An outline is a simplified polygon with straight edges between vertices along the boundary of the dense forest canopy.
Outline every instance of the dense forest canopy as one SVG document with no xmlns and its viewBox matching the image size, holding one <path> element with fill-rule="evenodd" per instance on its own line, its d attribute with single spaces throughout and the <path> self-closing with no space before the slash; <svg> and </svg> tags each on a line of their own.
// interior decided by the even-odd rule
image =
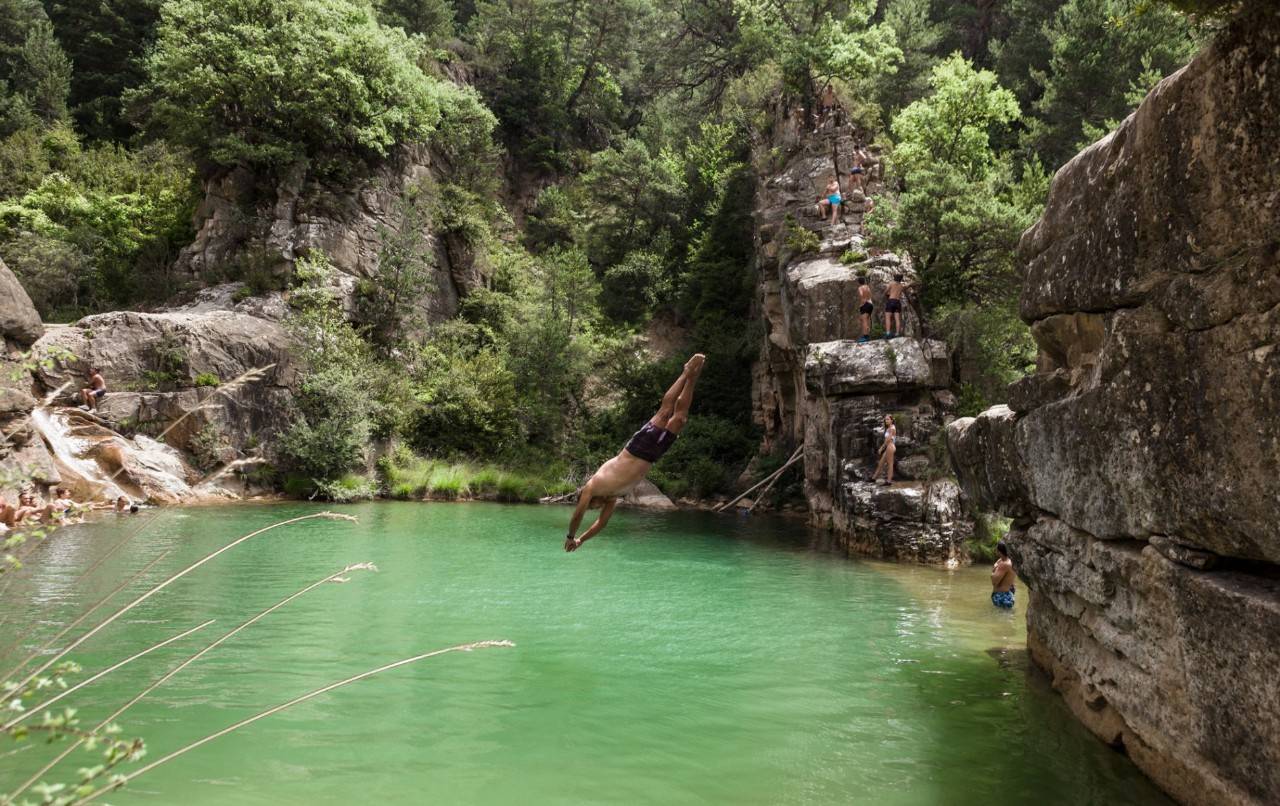
<svg viewBox="0 0 1280 806">
<path fill-rule="evenodd" d="M 287 279 L 310 373 L 299 399 L 302 420 L 282 446 L 294 474 L 336 496 L 361 486 L 350 477 L 368 437 L 394 435 L 416 451 L 577 470 L 607 454 L 648 412 L 677 363 L 637 349 L 638 334 L 657 327 L 710 355 L 696 418 L 656 476 L 671 492 L 707 493 L 729 484 L 759 444 L 750 420 L 750 364 L 760 346 L 749 322 L 753 295 L 750 212 L 772 116 L 784 105 L 809 106 L 830 85 L 862 132 L 887 153 L 887 189 L 867 227 L 875 245 L 911 254 L 925 281 L 925 300 L 939 333 L 978 356 L 989 377 L 961 391 L 978 406 L 1025 369 L 1030 356 L 1027 332 L 1014 315 L 1016 238 L 1039 214 L 1053 170 L 1128 114 L 1154 83 L 1183 65 L 1233 3 L 1205 0 L 458 0 L 112 0 L 91 4 L 52 0 L 0 0 L 0 252 L 48 319 L 58 320 L 115 307 L 155 305 L 217 280 L 245 279 L 253 292 L 274 287 L 246 265 L 224 267 L 219 277 L 174 276 L 174 255 L 193 237 L 192 220 L 205 181 L 235 168 L 249 171 L 264 188 L 301 166 L 315 181 L 354 186 L 401 144 L 424 144 L 436 154 L 440 174 L 402 199 L 410 230 L 384 238 L 381 277 L 361 284 L 361 317 L 336 316 L 324 255 L 312 255 Z M 428 228 L 469 244 L 493 280 L 466 298 L 457 319 L 429 325 L 414 301 L 429 293 L 430 259 L 417 241 Z"/>
</svg>

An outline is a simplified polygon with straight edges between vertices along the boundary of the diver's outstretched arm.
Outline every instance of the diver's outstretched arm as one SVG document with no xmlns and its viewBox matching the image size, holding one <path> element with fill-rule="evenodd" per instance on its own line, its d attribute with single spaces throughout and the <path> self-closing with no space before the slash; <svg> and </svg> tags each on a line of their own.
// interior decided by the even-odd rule
<svg viewBox="0 0 1280 806">
<path fill-rule="evenodd" d="M 585 531 L 581 537 L 575 540 L 571 540 L 566 543 L 566 551 L 572 551 L 579 547 L 586 541 L 590 539 L 604 529 L 608 522 L 616 505 L 616 499 L 610 499 L 603 507 L 600 515 L 592 525 Z"/>
</svg>

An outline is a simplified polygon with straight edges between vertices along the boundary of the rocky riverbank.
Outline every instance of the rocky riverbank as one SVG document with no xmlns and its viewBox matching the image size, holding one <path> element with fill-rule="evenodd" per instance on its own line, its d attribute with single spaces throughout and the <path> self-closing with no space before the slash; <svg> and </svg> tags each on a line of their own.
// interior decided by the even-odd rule
<svg viewBox="0 0 1280 806">
<path fill-rule="evenodd" d="M 1010 543 L 1019 574 L 1028 583 L 1028 646 L 1081 721 L 1106 741 L 1126 750 L 1138 765 L 1181 802 L 1207 804 L 1280 802 L 1280 496 L 1280 163 L 1280 11 L 1268 8 L 1240 18 L 1186 68 L 1157 85 L 1132 117 L 1057 172 L 1042 220 L 1024 235 L 1019 251 L 1027 269 L 1020 314 L 1032 327 L 1040 352 L 1037 374 L 1010 388 L 1009 404 L 951 424 L 947 440 L 964 488 L 975 503 L 1016 517 Z"/>
</svg>

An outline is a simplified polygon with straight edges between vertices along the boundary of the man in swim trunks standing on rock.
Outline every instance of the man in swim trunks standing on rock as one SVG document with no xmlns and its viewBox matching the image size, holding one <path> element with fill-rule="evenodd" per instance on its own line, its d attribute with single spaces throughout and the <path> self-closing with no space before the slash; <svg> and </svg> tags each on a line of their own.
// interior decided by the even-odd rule
<svg viewBox="0 0 1280 806">
<path fill-rule="evenodd" d="M 903 281 L 904 277 L 901 273 L 893 275 L 893 281 L 887 286 L 884 317 L 885 325 L 884 339 L 891 339 L 902 335 L 902 298 L 904 290 Z"/>
<path fill-rule="evenodd" d="M 858 280 L 859 284 L 858 289 L 859 311 L 862 334 L 859 342 L 869 342 L 872 313 L 873 309 L 872 296 L 866 275 L 859 275 Z"/>
<path fill-rule="evenodd" d="M 686 363 L 680 376 L 664 395 L 658 412 L 634 435 L 619 454 L 602 465 L 581 489 L 565 541 L 565 552 L 572 552 L 604 529 L 612 514 L 617 500 L 644 477 L 652 466 L 671 446 L 687 422 L 696 383 L 705 362 L 705 355 L 695 354 Z M 586 510 L 601 508 L 601 516 L 579 537 L 575 537 Z"/>
</svg>

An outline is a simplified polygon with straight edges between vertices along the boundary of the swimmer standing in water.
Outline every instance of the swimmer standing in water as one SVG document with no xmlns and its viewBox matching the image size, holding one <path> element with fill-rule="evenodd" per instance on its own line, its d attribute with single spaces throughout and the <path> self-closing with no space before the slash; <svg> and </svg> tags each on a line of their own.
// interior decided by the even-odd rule
<svg viewBox="0 0 1280 806">
<path fill-rule="evenodd" d="M 652 466 L 672 445 L 687 422 L 696 384 L 705 362 L 704 354 L 695 354 L 686 363 L 680 376 L 664 395 L 658 411 L 630 440 L 620 453 L 603 464 L 581 489 L 565 542 L 565 552 L 572 552 L 604 529 L 613 513 L 617 500 L 644 478 Z M 601 509 L 599 517 L 579 538 L 575 535 L 587 509 Z"/>
</svg>

